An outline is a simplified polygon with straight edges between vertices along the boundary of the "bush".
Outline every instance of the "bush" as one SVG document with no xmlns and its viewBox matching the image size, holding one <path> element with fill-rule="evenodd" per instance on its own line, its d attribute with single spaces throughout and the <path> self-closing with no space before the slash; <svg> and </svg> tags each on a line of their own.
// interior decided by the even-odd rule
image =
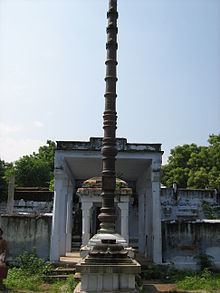
<svg viewBox="0 0 220 293">
<path fill-rule="evenodd" d="M 48 274 L 51 270 L 51 264 L 47 263 L 46 261 L 42 259 L 37 257 L 36 253 L 32 252 L 28 252 L 26 251 L 16 258 L 16 261 L 19 267 L 22 271 L 28 275 L 36 275 L 41 276 L 45 274 Z"/>
<path fill-rule="evenodd" d="M 38 289 L 42 282 L 40 276 L 36 275 L 27 275 L 22 269 L 18 268 L 11 268 L 13 269 L 9 269 L 7 278 L 4 282 L 7 288 L 12 289 L 22 289 L 38 291 Z"/>
<path fill-rule="evenodd" d="M 74 276 L 69 276 L 67 279 L 67 285 L 69 292 L 73 292 L 73 291 L 75 288 L 77 284 L 77 282 L 74 278 Z"/>
<path fill-rule="evenodd" d="M 23 290 L 28 290 L 42 292 L 55 292 L 72 293 L 77 284 L 73 276 L 69 276 L 66 280 L 61 281 L 57 281 L 52 284 L 47 284 L 44 280 L 43 276 L 44 276 L 50 272 L 52 268 L 51 264 L 49 264 L 42 259 L 37 257 L 35 253 L 26 251 L 16 258 L 16 262 L 19 267 L 16 267 L 9 269 L 7 278 L 4 282 L 5 286 L 10 289 Z"/>
<path fill-rule="evenodd" d="M 167 266 L 163 265 L 156 265 L 152 264 L 142 268 L 142 274 L 141 274 L 144 279 L 150 280 L 154 279 L 158 279 L 164 282 L 175 282 L 178 280 L 182 279 L 187 275 L 191 275 L 194 273 L 191 271 L 183 271 L 178 270 L 172 266 L 168 265 Z"/>
<path fill-rule="evenodd" d="M 204 269 L 201 274 L 199 274 L 192 276 L 185 277 L 184 279 L 178 282 L 177 281 L 177 286 L 179 289 L 188 290 L 202 290 L 200 289 L 206 290 L 209 292 L 216 292 L 216 290 L 220 289 L 220 277 L 218 276 L 213 276 L 209 270 L 208 269 Z"/>
<path fill-rule="evenodd" d="M 207 253 L 202 252 L 201 253 L 195 256 L 194 259 L 196 260 L 197 264 L 200 268 L 201 272 L 202 271 L 206 269 L 210 269 L 209 270 L 213 268 L 214 265 L 213 260 L 214 258 L 212 256 L 205 254 Z"/>
</svg>

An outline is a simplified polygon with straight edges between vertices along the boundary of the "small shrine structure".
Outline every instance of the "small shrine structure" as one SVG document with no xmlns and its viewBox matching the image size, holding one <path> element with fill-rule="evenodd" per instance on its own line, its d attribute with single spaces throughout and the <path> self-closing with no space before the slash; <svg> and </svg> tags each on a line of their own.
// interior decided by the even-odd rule
<svg viewBox="0 0 220 293">
<path fill-rule="evenodd" d="M 93 232 L 92 234 L 96 234 L 100 223 L 97 217 L 97 209 L 99 212 L 101 205 L 101 191 L 102 177 L 94 177 L 83 182 L 82 187 L 78 189 L 76 194 L 78 195 L 81 203 L 82 215 L 82 245 L 86 245 L 91 237 L 91 231 Z M 130 198 L 132 194 L 132 189 L 128 188 L 128 184 L 124 181 L 116 177 L 116 189 L 115 196 L 114 200 L 116 204 L 116 211 L 118 215 L 116 221 L 116 230 L 129 244 L 129 232 L 128 228 L 129 224 L 129 206 Z M 95 208 L 94 216 L 92 218 L 92 212 Z"/>
<path fill-rule="evenodd" d="M 132 194 L 129 193 L 128 216 L 128 236 L 125 235 L 126 226 L 120 226 L 120 217 L 116 224 L 116 228 L 121 229 L 121 233 L 131 246 L 137 249 L 139 253 L 155 263 L 162 263 L 161 216 L 160 193 L 160 170 L 162 158 L 161 144 L 137 143 L 128 143 L 125 138 L 116 138 L 116 144 L 118 152 L 116 163 L 116 177 L 120 177 L 132 190 Z M 83 187 L 83 182 L 91 178 L 100 176 L 102 167 L 102 158 L 101 154 L 102 138 L 97 137 L 93 137 L 88 141 L 57 141 L 57 148 L 55 152 L 55 169 L 54 198 L 50 253 L 50 257 L 51 261 L 59 261 L 60 256 L 64 256 L 67 252 L 71 252 L 76 237 L 79 249 L 85 232 L 82 230 L 83 222 L 88 221 L 88 210 L 83 206 L 89 198 L 81 192 Z M 96 233 L 96 225 L 94 221 L 92 225 L 84 225 L 84 227 L 91 235 Z M 93 195 L 95 199 L 90 199 L 93 203 L 93 213 L 99 214 L 95 207 L 99 208 L 99 204 L 94 203 L 99 200 Z M 121 217 L 126 217 L 127 209 L 123 210 L 127 203 L 123 205 L 119 201 Z M 95 214 L 91 215 L 91 219 L 96 218 Z M 87 214 L 87 219 L 82 216 Z M 119 196 L 125 200 L 125 196 Z M 82 197 L 79 197 L 79 192 Z"/>
</svg>

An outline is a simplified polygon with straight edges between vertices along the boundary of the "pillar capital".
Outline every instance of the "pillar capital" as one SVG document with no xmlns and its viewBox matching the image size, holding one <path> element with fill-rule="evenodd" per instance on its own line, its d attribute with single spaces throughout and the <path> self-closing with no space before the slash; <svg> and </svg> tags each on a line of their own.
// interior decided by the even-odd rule
<svg viewBox="0 0 220 293">
<path fill-rule="evenodd" d="M 59 168 L 60 169 L 56 168 L 54 170 L 54 175 L 56 178 L 57 179 L 65 179 L 67 176 L 63 169 Z"/>
<path fill-rule="evenodd" d="M 151 178 L 152 182 L 158 182 L 159 184 L 160 180 L 160 175 L 161 163 L 162 163 L 161 159 L 155 159 L 157 160 L 153 160 L 152 163 L 152 171 Z"/>
<path fill-rule="evenodd" d="M 160 172 L 161 164 L 162 164 L 162 160 L 160 159 L 156 159 L 152 160 L 152 172 Z"/>
</svg>

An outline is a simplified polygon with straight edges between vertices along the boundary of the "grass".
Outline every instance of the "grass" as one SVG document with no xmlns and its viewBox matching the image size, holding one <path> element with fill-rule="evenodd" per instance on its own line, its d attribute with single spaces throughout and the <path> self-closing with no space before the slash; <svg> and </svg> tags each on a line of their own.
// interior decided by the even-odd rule
<svg viewBox="0 0 220 293">
<path fill-rule="evenodd" d="M 72 293 L 77 283 L 76 283 L 73 276 L 69 276 L 66 280 L 61 280 L 55 281 L 52 283 L 47 283 L 41 276 L 37 275 L 28 275 L 26 272 L 19 268 L 11 268 L 13 269 L 9 269 L 7 279 L 3 282 L 7 289 L 12 290 L 14 290 L 11 292 L 20 292 L 21 289 L 23 293 L 24 292 L 49 292 L 60 293 L 58 292 L 67 293 Z"/>
<path fill-rule="evenodd" d="M 4 282 L 4 285 L 9 289 L 22 289 L 34 291 L 39 291 L 40 286 L 42 283 L 42 278 L 37 275 L 27 275 L 22 269 L 18 268 L 11 268 L 13 269 L 9 269 L 7 278 Z"/>
<path fill-rule="evenodd" d="M 5 287 L 11 291 L 9 292 L 53 292 L 72 293 L 74 289 L 77 284 L 73 276 L 68 276 L 66 280 L 58 281 L 53 281 L 53 283 L 48 283 L 44 277 L 51 273 L 52 268 L 51 264 L 40 258 L 38 258 L 34 252 L 26 252 L 26 251 L 16 258 L 16 266 L 9 269 L 7 278 L 4 282 Z"/>
<path fill-rule="evenodd" d="M 9 269 L 7 279 L 3 281 L 7 289 L 12 290 L 9 292 L 40 292 L 69 293 L 73 291 L 77 284 L 73 276 L 70 276 L 65 280 L 56 281 L 52 283 L 47 282 L 44 277 L 51 272 L 52 266 L 32 253 L 25 252 L 17 258 L 17 266 Z M 142 280 L 158 280 L 162 283 L 172 283 L 176 284 L 178 289 L 187 290 L 206 290 L 206 292 L 220 292 L 220 273 L 213 274 L 210 269 L 206 268 L 199 272 L 187 271 L 180 271 L 171 266 L 153 265 L 142 267 L 142 273 L 137 280 L 141 288 L 143 284 Z"/>
<path fill-rule="evenodd" d="M 209 269 L 205 269 L 199 272 L 189 271 L 181 271 L 169 266 L 150 265 L 142 269 L 142 280 L 157 280 L 163 283 L 171 283 L 176 284 L 178 289 L 190 291 L 191 290 L 204 290 L 207 292 L 215 292 L 220 291 L 220 273 L 212 273 Z"/>
<path fill-rule="evenodd" d="M 209 270 L 205 269 L 200 274 L 196 274 L 191 276 L 187 276 L 181 280 L 180 279 L 177 283 L 177 288 L 185 290 L 200 290 L 202 289 L 207 291 L 208 292 L 215 292 L 220 289 L 220 275 L 218 274 L 212 274 Z"/>
</svg>

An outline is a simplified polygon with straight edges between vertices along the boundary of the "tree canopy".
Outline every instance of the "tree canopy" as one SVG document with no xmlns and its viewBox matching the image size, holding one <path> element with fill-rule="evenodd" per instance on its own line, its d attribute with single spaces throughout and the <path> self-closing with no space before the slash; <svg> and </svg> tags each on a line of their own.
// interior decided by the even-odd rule
<svg viewBox="0 0 220 293">
<path fill-rule="evenodd" d="M 7 178 L 6 175 L 8 171 L 8 170 L 12 168 L 12 164 L 11 163 L 7 163 L 3 160 L 0 159 L 0 201 L 6 199 L 7 197 L 7 191 L 8 189 L 7 184 L 8 186 L 7 182 Z"/>
<path fill-rule="evenodd" d="M 170 188 L 175 181 L 180 188 L 215 188 L 220 190 L 220 135 L 215 135 L 210 135 L 208 140 L 209 144 L 208 146 L 198 146 L 195 144 L 185 144 L 181 146 L 177 146 L 171 150 L 171 154 L 168 159 L 168 163 L 162 167 L 162 171 L 161 182 L 166 186 Z"/>
<path fill-rule="evenodd" d="M 25 187 L 49 187 L 50 182 L 53 178 L 54 164 L 54 156 L 56 145 L 54 141 L 48 140 L 46 145 L 40 147 L 37 153 L 33 153 L 32 155 L 26 155 L 17 160 L 14 164 L 9 166 L 7 170 L 4 170 L 5 174 L 4 178 L 7 180 L 13 173 L 15 176 L 15 180 L 16 186 Z"/>
</svg>

